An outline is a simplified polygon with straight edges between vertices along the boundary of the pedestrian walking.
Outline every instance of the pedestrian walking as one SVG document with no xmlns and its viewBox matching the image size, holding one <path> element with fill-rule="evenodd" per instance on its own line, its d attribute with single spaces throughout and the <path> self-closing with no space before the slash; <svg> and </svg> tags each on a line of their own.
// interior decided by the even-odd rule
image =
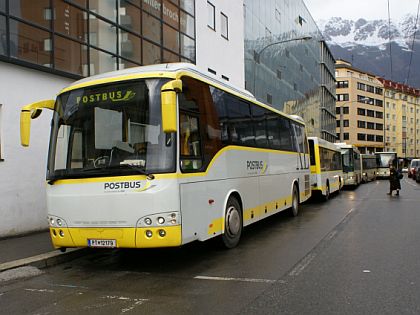
<svg viewBox="0 0 420 315">
<path fill-rule="evenodd" d="M 402 173 L 401 173 L 396 169 L 392 163 L 390 163 L 390 175 L 389 179 L 390 185 L 390 189 L 389 193 L 386 194 L 391 195 L 394 190 L 396 190 L 396 194 L 398 197 L 399 193 L 399 190 L 401 190 L 401 187 L 400 180 L 402 176 Z"/>
</svg>

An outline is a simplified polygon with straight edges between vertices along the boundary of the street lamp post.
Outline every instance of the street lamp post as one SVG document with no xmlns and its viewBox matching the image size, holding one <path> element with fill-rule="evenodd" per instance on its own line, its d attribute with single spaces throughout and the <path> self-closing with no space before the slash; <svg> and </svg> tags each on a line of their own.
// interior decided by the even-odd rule
<svg viewBox="0 0 420 315">
<path fill-rule="evenodd" d="M 278 44 L 281 44 L 294 41 L 298 41 L 300 40 L 305 41 L 313 38 L 310 36 L 302 36 L 304 37 L 300 37 L 279 41 L 268 44 L 258 51 L 258 52 L 254 50 L 254 57 L 253 86 L 253 92 L 255 97 L 256 95 L 256 70 L 258 69 L 256 66 L 257 63 L 260 63 L 260 57 L 263 52 L 268 48 Z"/>
<path fill-rule="evenodd" d="M 363 98 L 361 98 L 355 101 L 354 101 L 347 102 L 340 104 L 340 142 L 344 142 L 344 134 L 343 113 L 343 106 L 347 104 L 350 104 L 363 101 L 369 100 L 368 96 Z"/>
</svg>

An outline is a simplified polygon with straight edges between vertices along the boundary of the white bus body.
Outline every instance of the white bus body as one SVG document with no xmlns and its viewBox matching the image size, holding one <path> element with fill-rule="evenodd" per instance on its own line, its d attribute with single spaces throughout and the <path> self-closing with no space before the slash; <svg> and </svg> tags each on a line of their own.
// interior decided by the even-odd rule
<svg viewBox="0 0 420 315">
<path fill-rule="evenodd" d="M 168 64 L 134 68 L 104 74 L 78 81 L 60 93 L 55 104 L 48 166 L 47 187 L 48 216 L 53 244 L 56 248 L 78 247 L 114 247 L 137 248 L 178 246 L 196 240 L 202 241 L 221 235 L 226 247 L 236 247 L 243 227 L 283 210 L 292 209 L 292 214 L 296 216 L 298 204 L 310 198 L 309 156 L 303 122 L 258 102 L 246 92 L 207 76 L 190 64 Z M 48 106 L 37 103 L 24 107 L 22 113 L 36 109 Z M 288 137 L 282 137 L 280 123 L 288 125 Z M 175 127 L 165 127 L 170 114 L 174 115 Z M 175 110 L 170 109 L 172 95 Z"/>
<path fill-rule="evenodd" d="M 341 156 L 341 151 L 332 143 L 317 137 L 308 137 L 311 161 L 311 188 L 313 193 L 319 193 L 327 200 L 331 193 L 341 190 L 343 176 Z"/>
<path fill-rule="evenodd" d="M 349 144 L 343 143 L 334 143 L 340 149 L 342 154 L 343 176 L 345 186 L 358 186 L 361 182 L 361 172 L 360 153 L 358 149 L 354 146 Z"/>
</svg>

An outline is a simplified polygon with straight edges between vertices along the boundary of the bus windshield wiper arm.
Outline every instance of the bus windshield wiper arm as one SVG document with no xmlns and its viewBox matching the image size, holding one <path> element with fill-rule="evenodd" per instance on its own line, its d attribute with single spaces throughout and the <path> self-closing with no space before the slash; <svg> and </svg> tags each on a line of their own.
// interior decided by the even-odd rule
<svg viewBox="0 0 420 315">
<path fill-rule="evenodd" d="M 152 180 L 156 177 L 153 174 L 149 173 L 144 170 L 139 166 L 134 165 L 127 163 L 125 164 L 114 165 L 104 168 L 115 168 L 119 169 L 128 168 L 132 169 L 143 175 L 146 175 L 147 179 Z"/>
<path fill-rule="evenodd" d="M 108 169 L 132 169 L 141 174 L 146 176 L 148 180 L 152 180 L 156 177 L 153 174 L 149 173 L 144 170 L 139 166 L 134 165 L 130 164 L 126 163 L 128 164 L 121 164 L 106 166 L 104 166 L 93 168 L 84 169 L 83 172 L 91 172 L 100 171 Z"/>
</svg>

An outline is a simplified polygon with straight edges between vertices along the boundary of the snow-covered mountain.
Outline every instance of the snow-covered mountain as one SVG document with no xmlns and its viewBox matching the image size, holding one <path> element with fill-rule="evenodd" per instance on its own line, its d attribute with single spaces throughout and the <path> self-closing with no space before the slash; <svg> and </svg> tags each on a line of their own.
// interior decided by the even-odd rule
<svg viewBox="0 0 420 315">
<path fill-rule="evenodd" d="M 406 15 L 403 19 L 399 21 L 375 20 L 369 21 L 360 17 L 357 21 L 344 19 L 339 17 L 334 17 L 326 21 L 318 21 L 318 25 L 326 40 L 335 58 L 337 59 L 341 58 L 352 62 L 354 66 L 383 77 L 405 83 L 407 82 L 408 66 L 412 57 L 410 75 L 408 82 L 411 86 L 420 87 L 420 21 L 417 25 L 417 32 L 415 37 L 413 53 L 411 57 L 411 49 L 416 28 L 415 24 L 416 18 L 414 15 Z M 392 78 L 391 75 L 390 43 L 391 41 L 392 63 Z"/>
</svg>

